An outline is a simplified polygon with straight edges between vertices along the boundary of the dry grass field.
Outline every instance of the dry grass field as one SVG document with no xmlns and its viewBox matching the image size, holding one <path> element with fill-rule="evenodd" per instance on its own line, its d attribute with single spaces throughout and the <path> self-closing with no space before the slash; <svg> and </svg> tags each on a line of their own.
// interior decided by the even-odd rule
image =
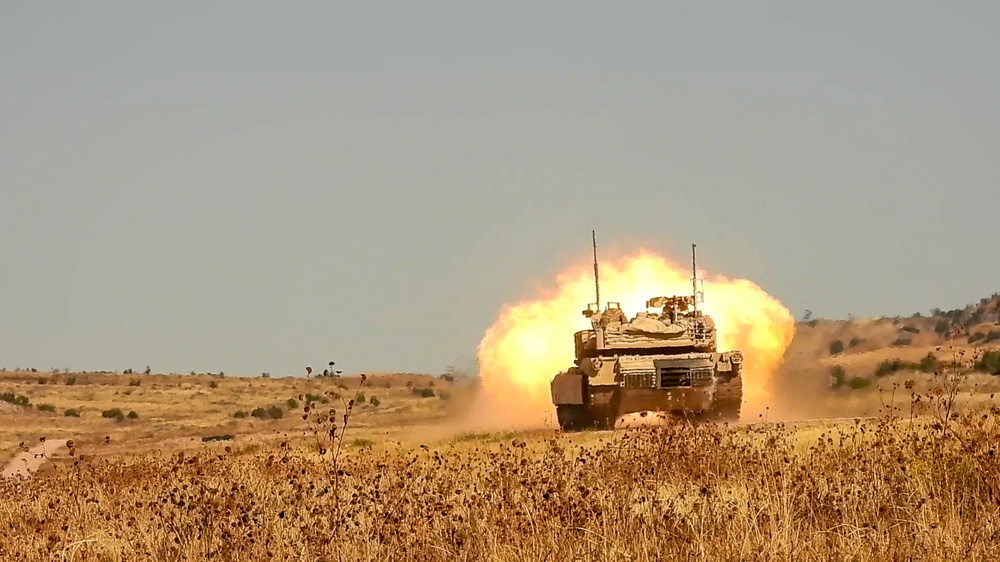
<svg viewBox="0 0 1000 562">
<path fill-rule="evenodd" d="M 515 435 L 459 435 L 425 447 L 388 443 L 352 444 L 352 418 L 344 435 L 342 414 L 317 405 L 300 424 L 316 441 L 283 441 L 269 445 L 213 443 L 195 452 L 178 452 L 124 457 L 91 457 L 78 445 L 72 462 L 61 462 L 44 477 L 0 488 L 0 524 L 7 534 L 0 551 L 3 560 L 262 560 L 667 560 L 991 560 L 1000 555 L 1000 417 L 995 409 L 968 410 L 950 420 L 935 416 L 945 404 L 931 394 L 928 414 L 915 420 L 904 414 L 817 426 L 749 425 L 733 428 L 676 424 L 612 432 L 563 435 L 552 431 Z"/>
<path fill-rule="evenodd" d="M 43 439 L 71 439 L 68 448 L 46 450 L 49 460 L 33 479 L 0 481 L 0 560 L 594 560 L 1000 560 L 1000 440 L 999 377 L 973 369 L 989 345 L 937 336 L 898 345 L 899 321 L 801 324 L 776 380 L 775 408 L 767 419 L 747 420 L 733 427 L 660 421 L 632 429 L 566 434 L 552 430 L 477 434 L 461 423 L 476 389 L 474 380 L 391 373 L 339 379 L 0 372 L 0 448 L 6 460 Z M 837 340 L 856 341 L 834 354 L 827 350 Z M 830 378 L 835 366 L 844 369 L 840 384 Z M 867 415 L 866 419 L 807 419 Z"/>
</svg>

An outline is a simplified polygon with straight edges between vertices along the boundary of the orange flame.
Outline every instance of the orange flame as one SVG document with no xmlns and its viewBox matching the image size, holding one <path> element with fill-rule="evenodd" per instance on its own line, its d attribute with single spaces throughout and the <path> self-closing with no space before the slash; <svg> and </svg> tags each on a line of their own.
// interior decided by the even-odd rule
<svg viewBox="0 0 1000 562">
<path fill-rule="evenodd" d="M 593 270 L 582 264 L 558 275 L 554 292 L 542 298 L 504 306 L 494 324 L 486 332 L 478 349 L 481 389 L 471 422 L 480 426 L 532 427 L 557 425 L 548 385 L 554 375 L 573 365 L 574 355 L 573 333 L 591 327 L 581 312 L 594 298 Z M 744 420 L 762 411 L 769 397 L 769 381 L 779 365 L 794 333 L 794 318 L 783 305 L 752 282 L 744 279 L 732 280 L 716 275 L 709 278 L 699 273 L 705 280 L 705 302 L 698 306 L 716 320 L 719 351 L 738 349 L 744 353 Z M 601 301 L 617 301 L 630 318 L 644 309 L 646 300 L 650 297 L 691 294 L 690 271 L 648 250 L 639 250 L 639 254 L 601 263 Z"/>
</svg>

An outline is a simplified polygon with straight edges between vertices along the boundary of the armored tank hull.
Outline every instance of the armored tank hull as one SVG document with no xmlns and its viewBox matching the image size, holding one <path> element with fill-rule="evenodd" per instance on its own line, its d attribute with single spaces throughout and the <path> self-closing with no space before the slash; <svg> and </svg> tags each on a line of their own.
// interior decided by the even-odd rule
<svg viewBox="0 0 1000 562">
<path fill-rule="evenodd" d="M 583 366 L 575 366 L 555 376 L 551 382 L 551 394 L 560 427 L 565 430 L 610 429 L 621 416 L 641 412 L 660 412 L 697 421 L 734 422 L 740 419 L 742 400 L 742 355 L 738 350 L 724 353 L 694 352 L 678 354 L 627 355 L 598 357 Z"/>
</svg>

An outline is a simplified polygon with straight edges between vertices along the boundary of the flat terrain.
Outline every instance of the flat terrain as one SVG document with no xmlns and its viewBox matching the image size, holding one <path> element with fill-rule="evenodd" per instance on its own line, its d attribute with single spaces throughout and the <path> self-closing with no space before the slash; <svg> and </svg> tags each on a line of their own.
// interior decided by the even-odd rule
<svg viewBox="0 0 1000 562">
<path fill-rule="evenodd" d="M 774 405 L 763 415 L 731 426 L 692 426 L 651 416 L 630 418 L 637 428 L 567 434 L 551 429 L 492 433 L 476 432 L 464 422 L 477 388 L 475 379 L 408 374 L 375 374 L 338 378 L 279 378 L 11 371 L 0 373 L 0 448 L 3 464 L 39 444 L 72 440 L 70 448 L 45 447 L 45 463 L 32 452 L 13 464 L 35 462 L 38 473 L 21 482 L 0 478 L 0 560 L 226 559 L 365 560 L 944 560 L 1000 559 L 1000 414 L 994 394 L 1000 391 L 1000 378 L 978 367 L 994 343 L 965 333 L 950 336 L 934 333 L 934 318 L 802 322 L 782 368 L 769 381 Z"/>
</svg>

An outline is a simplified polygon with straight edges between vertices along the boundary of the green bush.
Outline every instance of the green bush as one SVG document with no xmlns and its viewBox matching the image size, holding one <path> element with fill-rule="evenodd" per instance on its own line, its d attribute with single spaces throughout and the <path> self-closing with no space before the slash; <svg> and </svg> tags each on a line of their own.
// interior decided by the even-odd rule
<svg viewBox="0 0 1000 562">
<path fill-rule="evenodd" d="M 233 418 L 238 419 L 242 419 L 247 418 L 249 414 L 245 411 L 239 410 L 240 411 L 236 411 L 233 415 Z"/>
<path fill-rule="evenodd" d="M 286 402 L 286 405 L 287 409 L 292 410 L 296 409 L 300 406 L 299 405 L 298 401 L 293 398 L 289 398 Z"/>
<path fill-rule="evenodd" d="M 364 393 L 359 393 L 355 399 L 356 404 L 364 404 L 366 400 L 366 397 Z"/>
<path fill-rule="evenodd" d="M 66 409 L 64 412 L 64 416 L 67 417 L 80 417 L 80 412 L 79 410 L 74 408 L 69 408 L 71 409 Z"/>
<path fill-rule="evenodd" d="M 870 386 L 872 381 L 870 379 L 856 376 L 849 379 L 847 382 L 848 385 L 851 389 L 858 390 L 866 388 Z"/>
<path fill-rule="evenodd" d="M 316 403 L 325 404 L 330 401 L 325 396 L 318 394 L 307 393 L 305 397 L 307 403 Z"/>
<path fill-rule="evenodd" d="M 257 407 L 252 410 L 250 414 L 252 417 L 260 419 L 267 419 L 268 413 L 266 409 L 262 407 Z"/>
<path fill-rule="evenodd" d="M 36 406 L 39 411 L 50 412 L 55 412 L 56 410 L 55 406 L 51 404 L 40 404 Z"/>
<path fill-rule="evenodd" d="M 114 419 L 119 422 L 124 421 L 125 415 L 120 408 L 111 408 L 113 409 L 104 410 L 102 413 L 102 417 L 110 419 Z"/>
<path fill-rule="evenodd" d="M 974 366 L 975 370 L 993 375 L 1000 375 L 1000 351 L 996 350 L 986 352 Z"/>
<path fill-rule="evenodd" d="M 268 416 L 272 419 L 281 419 L 284 414 L 284 410 L 277 406 L 271 405 L 267 409 Z"/>
<path fill-rule="evenodd" d="M 905 361 L 898 358 L 888 359 L 884 360 L 877 365 L 874 374 L 876 378 L 884 377 L 902 371 L 915 371 L 927 373 L 934 373 L 940 368 L 941 364 L 939 360 L 930 352 L 918 362 Z"/>
<path fill-rule="evenodd" d="M 127 416 L 128 418 L 134 420 L 139 418 L 138 414 L 134 411 L 130 411 Z"/>
<path fill-rule="evenodd" d="M 940 361 L 929 351 L 928 354 L 921 359 L 917 366 L 919 371 L 926 373 L 932 373 L 937 371 L 940 366 Z"/>
<path fill-rule="evenodd" d="M 374 407 L 378 407 L 380 405 L 380 401 L 377 396 L 372 396 L 368 401 L 370 405 Z"/>
</svg>

